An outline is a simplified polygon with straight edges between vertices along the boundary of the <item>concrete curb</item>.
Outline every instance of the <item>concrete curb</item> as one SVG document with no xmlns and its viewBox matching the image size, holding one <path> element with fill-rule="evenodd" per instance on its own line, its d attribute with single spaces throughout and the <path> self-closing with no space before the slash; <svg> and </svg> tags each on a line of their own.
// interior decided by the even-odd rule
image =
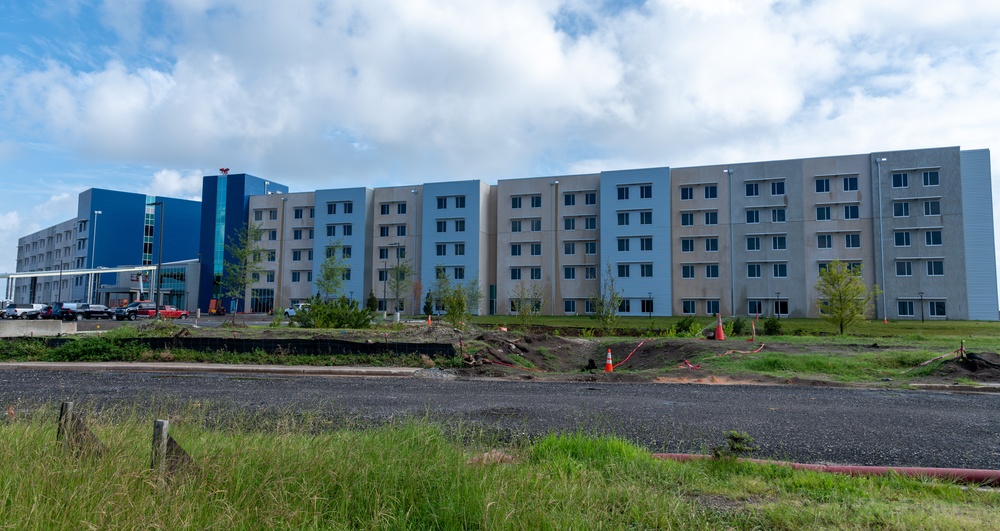
<svg viewBox="0 0 1000 531">
<path fill-rule="evenodd" d="M 0 366 L 0 370 L 47 370 L 70 371 L 112 371 L 135 372 L 170 372 L 260 374 L 299 375 L 401 377 L 411 376 L 421 368 L 389 367 L 316 366 L 250 365 L 217 364 L 211 363 L 196 363 L 102 362 L 2 362 Z"/>
</svg>

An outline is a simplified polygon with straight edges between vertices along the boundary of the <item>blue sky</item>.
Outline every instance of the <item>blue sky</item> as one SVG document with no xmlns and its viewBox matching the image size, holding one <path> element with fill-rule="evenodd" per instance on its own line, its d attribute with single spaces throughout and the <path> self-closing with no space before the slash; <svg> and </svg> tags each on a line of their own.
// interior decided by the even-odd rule
<svg viewBox="0 0 1000 531">
<path fill-rule="evenodd" d="M 660 165 L 681 166 L 946 146 L 1000 149 L 1000 2 L 899 0 L 683 0 L 599 2 L 576 0 L 479 0 L 473 3 L 426 0 L 309 1 L 219 0 L 60 0 L 27 2 L 0 0 L 0 239 L 0 271 L 13 271 L 17 237 L 75 216 L 77 193 L 92 186 L 197 199 L 202 175 L 226 167 L 288 184 L 294 190 L 478 178 L 488 180 Z"/>
</svg>

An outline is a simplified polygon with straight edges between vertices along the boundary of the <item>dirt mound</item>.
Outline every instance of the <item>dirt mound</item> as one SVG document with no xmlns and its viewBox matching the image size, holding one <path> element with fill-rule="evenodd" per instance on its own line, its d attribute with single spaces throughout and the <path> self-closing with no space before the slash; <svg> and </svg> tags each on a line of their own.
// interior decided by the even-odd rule
<svg viewBox="0 0 1000 531">
<path fill-rule="evenodd" d="M 991 352 L 975 353 L 966 352 L 966 357 L 947 360 L 934 372 L 934 377 L 951 380 L 959 378 L 963 378 L 983 382 L 1000 382 L 1000 355 Z"/>
</svg>

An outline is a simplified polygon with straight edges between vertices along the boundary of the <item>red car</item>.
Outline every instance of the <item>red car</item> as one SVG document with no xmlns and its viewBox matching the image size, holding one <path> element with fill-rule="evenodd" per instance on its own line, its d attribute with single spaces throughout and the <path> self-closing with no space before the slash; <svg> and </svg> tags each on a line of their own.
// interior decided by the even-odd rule
<svg viewBox="0 0 1000 531">
<path fill-rule="evenodd" d="M 168 318 L 170 319 L 179 318 L 183 319 L 189 317 L 190 313 L 186 310 L 179 309 L 174 306 L 170 305 L 159 306 L 159 313 L 162 318 Z"/>
</svg>

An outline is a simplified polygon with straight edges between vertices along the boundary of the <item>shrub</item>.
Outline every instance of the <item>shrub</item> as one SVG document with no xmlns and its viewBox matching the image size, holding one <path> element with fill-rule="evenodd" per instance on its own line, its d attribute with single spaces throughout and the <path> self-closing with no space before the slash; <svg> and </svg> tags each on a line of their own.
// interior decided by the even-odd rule
<svg viewBox="0 0 1000 531">
<path fill-rule="evenodd" d="M 764 334 L 771 336 L 783 335 L 782 322 L 776 317 L 770 317 L 765 320 L 764 325 Z"/>
<path fill-rule="evenodd" d="M 366 329 L 371 327 L 372 313 L 367 307 L 361 308 L 356 300 L 352 300 L 342 296 L 336 299 L 326 300 L 317 295 L 310 299 L 309 305 L 296 313 L 290 322 L 304 328 L 335 328 Z"/>
<path fill-rule="evenodd" d="M 740 335 L 746 335 L 750 331 L 750 327 L 749 322 L 744 316 L 739 316 L 731 320 L 731 334 L 739 336 Z"/>
</svg>

